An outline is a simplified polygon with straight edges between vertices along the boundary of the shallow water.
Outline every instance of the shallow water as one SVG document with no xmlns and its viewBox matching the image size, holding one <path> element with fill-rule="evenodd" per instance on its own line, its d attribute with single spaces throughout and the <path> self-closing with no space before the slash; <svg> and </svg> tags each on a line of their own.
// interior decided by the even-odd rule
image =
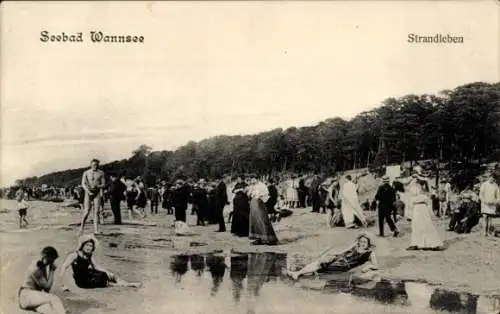
<svg viewBox="0 0 500 314">
<path fill-rule="evenodd" d="M 171 308 L 182 308 L 179 313 L 225 313 L 414 313 L 418 314 L 435 313 L 461 313 L 482 314 L 499 313 L 500 297 L 482 296 L 455 292 L 421 283 L 382 279 L 376 282 L 366 281 L 350 278 L 350 274 L 323 275 L 318 278 L 310 277 L 294 282 L 284 275 L 286 267 L 286 254 L 272 253 L 233 253 L 229 256 L 218 253 L 213 254 L 176 255 L 171 258 L 170 265 L 173 283 L 168 294 L 176 299 Z"/>
</svg>

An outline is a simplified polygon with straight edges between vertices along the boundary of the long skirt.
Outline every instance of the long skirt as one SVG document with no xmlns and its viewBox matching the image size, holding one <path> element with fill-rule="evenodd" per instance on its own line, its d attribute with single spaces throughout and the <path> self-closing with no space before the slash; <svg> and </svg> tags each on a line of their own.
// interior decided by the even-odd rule
<svg viewBox="0 0 500 314">
<path fill-rule="evenodd" d="M 415 246 L 421 249 L 430 249 L 442 247 L 443 243 L 432 221 L 431 216 L 431 209 L 425 204 L 415 204 L 413 210 L 412 221 L 411 228 L 412 226 L 411 235 L 411 246 Z"/>
<path fill-rule="evenodd" d="M 206 215 L 207 221 L 208 219 L 209 224 L 215 224 L 218 222 L 217 218 L 216 203 L 215 198 L 209 196 L 208 201 Z"/>
<path fill-rule="evenodd" d="M 298 196 L 298 192 L 296 188 L 292 186 L 288 186 L 286 190 L 286 200 L 290 202 L 296 202 L 299 200 Z"/>
<path fill-rule="evenodd" d="M 250 202 L 250 231 L 249 238 L 253 240 L 259 240 L 265 243 L 277 243 L 278 240 L 272 225 L 268 216 L 266 208 L 264 203 L 261 199 L 253 198 Z"/>
<path fill-rule="evenodd" d="M 187 205 L 186 207 L 182 206 L 183 207 L 175 207 L 175 220 L 178 221 L 186 222 L 186 217 Z"/>
<path fill-rule="evenodd" d="M 249 224 L 250 206 L 248 197 L 242 193 L 237 193 L 233 200 L 233 214 L 231 226 L 231 233 L 241 237 L 247 237 L 249 234 Z"/>
</svg>

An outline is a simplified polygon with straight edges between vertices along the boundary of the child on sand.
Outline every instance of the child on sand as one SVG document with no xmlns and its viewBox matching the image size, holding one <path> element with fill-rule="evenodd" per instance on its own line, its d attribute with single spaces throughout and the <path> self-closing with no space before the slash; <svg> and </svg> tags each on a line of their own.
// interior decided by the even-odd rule
<svg viewBox="0 0 500 314">
<path fill-rule="evenodd" d="M 34 311 L 39 313 L 52 314 L 62 314 L 66 313 L 60 298 L 50 292 L 54 279 L 54 275 L 56 267 L 54 263 L 58 256 L 57 250 L 53 247 L 47 246 L 41 251 L 41 258 L 33 262 L 33 263 L 28 270 L 23 284 L 19 290 L 18 295 L 19 305 L 21 309 Z"/>
<path fill-rule="evenodd" d="M 27 201 L 28 196 L 27 193 L 23 193 L 18 199 L 19 220 L 19 228 L 26 228 L 28 224 L 27 217 L 27 211 L 29 207 L 29 205 Z"/>
<path fill-rule="evenodd" d="M 92 256 L 97 246 L 98 242 L 96 238 L 90 235 L 84 235 L 79 238 L 79 243 L 77 251 L 69 255 L 63 265 L 62 270 L 61 277 L 63 277 L 69 267 L 72 266 L 74 282 L 79 288 L 86 289 L 102 288 L 114 286 L 131 287 L 140 287 L 141 283 L 130 283 L 117 277 L 116 275 L 95 265 L 92 259 Z M 63 285 L 63 290 L 70 290 L 65 286 Z"/>
</svg>

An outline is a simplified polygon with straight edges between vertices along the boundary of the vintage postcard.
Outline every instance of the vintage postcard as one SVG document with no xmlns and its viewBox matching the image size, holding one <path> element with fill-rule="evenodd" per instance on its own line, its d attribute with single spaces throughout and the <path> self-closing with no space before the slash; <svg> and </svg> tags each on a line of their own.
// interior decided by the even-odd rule
<svg viewBox="0 0 500 314">
<path fill-rule="evenodd" d="M 500 1 L 8 1 L 0 3 L 0 120 L 0 314 L 30 313 L 75 314 L 119 313 L 224 314 L 367 313 L 449 313 L 500 314 Z"/>
</svg>

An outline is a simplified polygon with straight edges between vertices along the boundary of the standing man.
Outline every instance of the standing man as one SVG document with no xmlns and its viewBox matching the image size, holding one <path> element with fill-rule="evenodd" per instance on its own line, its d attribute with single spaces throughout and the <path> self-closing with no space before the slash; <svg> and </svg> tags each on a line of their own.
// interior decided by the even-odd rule
<svg viewBox="0 0 500 314">
<path fill-rule="evenodd" d="M 298 204 L 299 202 L 298 208 L 306 208 L 306 198 L 308 190 L 305 184 L 304 178 L 300 178 L 298 185 L 298 190 L 297 188 L 298 196 Z"/>
<path fill-rule="evenodd" d="M 391 216 L 391 215 L 394 210 L 394 204 L 396 200 L 396 191 L 389 183 L 389 177 L 384 175 L 383 179 L 383 183 L 378 189 L 375 198 L 378 204 L 378 213 L 379 235 L 380 237 L 384 237 L 384 219 L 391 229 L 395 238 L 399 233 Z"/>
<path fill-rule="evenodd" d="M 103 196 L 103 190 L 105 186 L 105 176 L 103 171 L 99 169 L 99 160 L 93 159 L 91 162 L 91 168 L 83 173 L 82 180 L 82 187 L 84 191 L 84 214 L 82 218 L 80 234 L 83 234 L 84 230 L 84 226 L 87 219 L 90 213 L 91 207 L 93 207 L 93 219 L 94 233 L 97 234 L 98 232 L 97 223 L 98 225 L 98 220 L 101 209 L 101 200 Z"/>
<path fill-rule="evenodd" d="M 197 225 L 201 226 L 205 225 L 206 218 L 206 214 L 208 205 L 207 193 L 205 189 L 205 179 L 200 179 L 197 184 L 193 187 L 192 194 L 193 202 L 193 206 L 196 210 L 197 220 Z"/>
<path fill-rule="evenodd" d="M 219 224 L 219 228 L 216 232 L 225 232 L 226 228 L 223 213 L 224 207 L 229 204 L 226 185 L 223 181 L 221 176 L 217 176 L 217 184 L 215 190 L 215 208 L 216 212 L 217 222 Z"/>
<path fill-rule="evenodd" d="M 479 197 L 481 204 L 481 212 L 485 220 L 485 236 L 490 235 L 491 224 L 491 220 L 496 214 L 496 207 L 500 199 L 500 192 L 499 187 L 491 175 L 480 187 Z"/>
<path fill-rule="evenodd" d="M 121 201 L 125 199 L 126 192 L 127 188 L 125 184 L 114 174 L 111 174 L 110 178 L 111 180 L 108 190 L 110 200 L 111 208 L 113 213 L 114 219 L 114 224 L 118 225 L 122 224 L 121 212 L 120 205 Z"/>
<path fill-rule="evenodd" d="M 175 183 L 174 191 L 172 193 L 172 201 L 175 212 L 175 221 L 180 221 L 186 223 L 186 212 L 188 207 L 188 203 L 190 198 L 190 190 L 183 179 L 178 179 Z"/>
<path fill-rule="evenodd" d="M 160 202 L 161 196 L 160 191 L 158 185 L 154 185 L 150 192 L 150 201 L 151 213 L 154 214 L 158 214 L 158 207 Z"/>
<path fill-rule="evenodd" d="M 442 219 L 443 218 L 447 215 L 448 210 L 451 191 L 451 185 L 446 179 L 442 179 L 438 187 L 438 191 L 437 194 L 439 201 L 439 215 Z"/>
</svg>

